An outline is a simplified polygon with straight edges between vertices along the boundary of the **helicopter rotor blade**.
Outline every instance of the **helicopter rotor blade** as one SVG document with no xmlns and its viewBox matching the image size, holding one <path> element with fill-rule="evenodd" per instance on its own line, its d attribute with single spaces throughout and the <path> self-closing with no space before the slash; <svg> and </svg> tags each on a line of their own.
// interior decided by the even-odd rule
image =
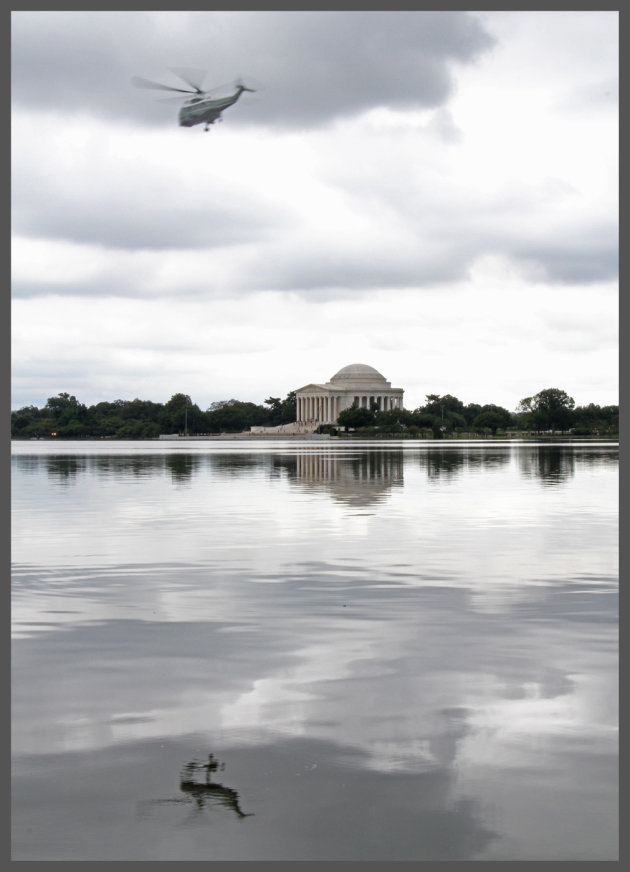
<svg viewBox="0 0 630 872">
<path fill-rule="evenodd" d="M 178 67 L 176 68 L 169 68 L 172 72 L 193 88 L 198 93 L 205 93 L 202 87 L 206 74 L 205 70 L 190 68 L 184 68 Z"/>
<path fill-rule="evenodd" d="M 185 94 L 168 97 L 160 98 L 156 98 L 156 102 L 165 103 L 182 103 L 187 102 L 190 98 L 191 93 L 195 94 L 197 92 L 186 92 Z"/>
<path fill-rule="evenodd" d="M 139 88 L 172 91 L 185 94 L 196 93 L 197 90 L 193 91 L 174 87 L 161 84 L 141 77 L 136 76 L 131 79 L 133 85 Z"/>
<path fill-rule="evenodd" d="M 225 83 L 215 86 L 209 89 L 205 92 L 209 97 L 213 98 L 217 98 L 227 96 L 233 91 L 234 87 L 234 82 L 225 82 Z"/>
</svg>

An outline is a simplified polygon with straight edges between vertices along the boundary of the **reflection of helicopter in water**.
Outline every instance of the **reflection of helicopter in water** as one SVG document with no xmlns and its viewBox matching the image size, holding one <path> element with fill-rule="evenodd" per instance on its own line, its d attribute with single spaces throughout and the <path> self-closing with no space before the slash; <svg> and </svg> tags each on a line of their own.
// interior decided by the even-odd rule
<svg viewBox="0 0 630 872">
<path fill-rule="evenodd" d="M 236 83 L 234 93 L 223 97 L 212 98 L 210 92 L 202 90 L 201 85 L 205 73 L 201 71 L 172 69 L 176 75 L 192 87 L 188 89 L 177 88 L 139 77 L 132 78 L 132 83 L 137 87 L 158 90 L 172 91 L 185 94 L 194 94 L 191 98 L 186 99 L 179 112 L 179 126 L 191 127 L 197 124 L 205 123 L 205 131 L 216 121 L 222 121 L 221 113 L 227 108 L 237 102 L 243 92 L 254 92 L 255 89 L 246 86 L 241 82 Z"/>
<path fill-rule="evenodd" d="M 252 813 L 244 813 L 240 806 L 239 795 L 237 791 L 221 784 L 211 782 L 211 774 L 226 767 L 218 761 L 213 754 L 209 754 L 207 763 L 203 764 L 196 761 L 189 762 L 183 769 L 180 778 L 180 789 L 185 797 L 160 800 L 150 800 L 145 803 L 150 805 L 194 802 L 197 810 L 201 810 L 209 806 L 221 806 L 232 811 L 241 819 L 253 815 Z M 196 781 L 196 774 L 197 770 L 205 770 L 205 781 Z"/>
</svg>

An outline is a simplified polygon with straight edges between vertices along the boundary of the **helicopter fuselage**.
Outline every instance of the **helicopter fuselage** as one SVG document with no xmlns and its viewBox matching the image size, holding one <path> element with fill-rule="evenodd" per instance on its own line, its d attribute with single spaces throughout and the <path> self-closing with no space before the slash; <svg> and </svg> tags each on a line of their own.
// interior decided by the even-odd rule
<svg viewBox="0 0 630 872">
<path fill-rule="evenodd" d="M 240 85 L 233 95 L 218 99 L 213 99 L 196 96 L 186 102 L 179 111 L 179 126 L 190 127 L 202 123 L 209 125 L 220 119 L 222 111 L 235 103 L 239 98 L 242 92 L 250 89 Z"/>
</svg>

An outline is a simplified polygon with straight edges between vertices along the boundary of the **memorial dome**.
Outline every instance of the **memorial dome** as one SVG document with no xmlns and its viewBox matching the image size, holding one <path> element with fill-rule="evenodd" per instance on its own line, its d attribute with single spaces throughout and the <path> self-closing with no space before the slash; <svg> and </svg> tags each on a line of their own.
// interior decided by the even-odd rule
<svg viewBox="0 0 630 872">
<path fill-rule="evenodd" d="M 359 363 L 355 363 L 342 368 L 330 379 L 330 383 L 334 384 L 346 384 L 350 383 L 365 384 L 369 384 L 374 386 L 381 385 L 384 387 L 389 385 L 384 376 L 373 367 Z"/>
</svg>

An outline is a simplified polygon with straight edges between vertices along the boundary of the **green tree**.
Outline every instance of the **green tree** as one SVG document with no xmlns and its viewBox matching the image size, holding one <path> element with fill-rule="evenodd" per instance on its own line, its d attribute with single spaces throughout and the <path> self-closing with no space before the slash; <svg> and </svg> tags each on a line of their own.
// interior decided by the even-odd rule
<svg viewBox="0 0 630 872">
<path fill-rule="evenodd" d="M 533 397 L 520 400 L 519 411 L 529 414 L 532 426 L 536 429 L 553 429 L 564 430 L 570 428 L 572 421 L 572 414 L 575 404 L 574 399 L 564 391 L 556 388 L 550 388 L 541 391 Z"/>
<path fill-rule="evenodd" d="M 116 437 L 121 428 L 124 424 L 124 417 L 125 401 L 121 400 L 117 400 L 112 402 L 104 401 L 89 407 L 87 417 L 88 424 L 91 435 L 98 438 L 103 437 Z"/>
<path fill-rule="evenodd" d="M 12 437 L 23 438 L 30 438 L 49 437 L 51 433 L 56 427 L 54 420 L 46 411 L 35 406 L 31 405 L 20 409 L 11 413 L 11 433 Z"/>
<path fill-rule="evenodd" d="M 128 419 L 119 427 L 115 435 L 119 439 L 140 439 L 145 438 L 145 424 L 140 420 L 136 420 Z"/>
<path fill-rule="evenodd" d="M 427 403 L 419 409 L 422 411 L 442 416 L 442 412 L 446 413 L 451 412 L 459 414 L 463 414 L 465 409 L 463 402 L 456 397 L 448 394 L 442 396 L 435 394 L 426 394 Z"/>
<path fill-rule="evenodd" d="M 425 412 L 420 409 L 416 409 L 412 414 L 412 424 L 422 429 L 429 429 L 433 430 L 435 427 L 439 428 L 441 421 L 441 416 L 437 416 L 428 412 Z"/>
<path fill-rule="evenodd" d="M 430 426 L 435 438 L 439 438 L 444 432 L 456 429 L 465 429 L 468 423 L 465 414 L 465 407 L 462 401 L 453 395 L 447 394 L 442 396 L 437 394 L 426 394 L 426 404 L 415 410 L 416 419 L 414 423 L 418 426 Z M 433 416 L 431 421 L 421 416 L 425 415 Z"/>
<path fill-rule="evenodd" d="M 480 414 L 482 410 L 482 405 L 475 403 L 470 403 L 465 406 L 463 413 L 467 425 L 471 425 L 474 419 Z"/>
<path fill-rule="evenodd" d="M 479 430 L 489 428 L 494 436 L 498 429 L 507 429 L 513 425 L 513 418 L 509 411 L 499 406 L 492 404 L 488 404 L 483 406 L 481 411 L 472 422 L 473 427 Z"/>
<path fill-rule="evenodd" d="M 269 410 L 257 404 L 230 399 L 225 401 L 219 401 L 211 404 L 206 413 L 207 427 L 212 432 L 242 432 L 253 426 L 264 426 L 269 424 Z"/>
<path fill-rule="evenodd" d="M 601 420 L 604 422 L 606 431 L 610 433 L 619 433 L 619 405 L 608 405 L 601 408 Z"/>
<path fill-rule="evenodd" d="M 91 435 L 89 428 L 85 420 L 82 421 L 77 418 L 73 418 L 66 423 L 58 425 L 56 429 L 57 438 L 65 438 L 70 439 L 85 438 Z"/>
<path fill-rule="evenodd" d="M 72 396 L 67 393 L 60 393 L 55 397 L 48 398 L 44 411 L 47 416 L 52 417 L 57 428 L 63 427 L 68 424 L 73 420 L 81 422 L 85 421 L 87 417 L 87 407 L 77 401 L 76 397 Z"/>
<path fill-rule="evenodd" d="M 402 408 L 393 408 L 382 411 L 375 412 L 375 424 L 382 430 L 386 432 L 397 432 L 402 428 L 410 426 L 414 421 L 414 414 L 409 410 Z"/>
<path fill-rule="evenodd" d="M 281 419 L 280 423 L 290 423 L 296 421 L 297 410 L 296 391 L 292 391 L 287 394 L 281 405 L 282 407 Z"/>
<path fill-rule="evenodd" d="M 40 417 L 40 413 L 38 407 L 30 405 L 20 409 L 11 413 L 11 427 L 12 435 L 25 435 L 25 432 L 37 422 Z"/>
<path fill-rule="evenodd" d="M 264 400 L 265 405 L 269 406 L 269 426 L 276 426 L 281 423 L 282 413 L 282 402 L 280 397 L 271 397 L 271 396 Z"/>
<path fill-rule="evenodd" d="M 618 434 L 619 430 L 619 405 L 612 405 L 601 407 L 593 402 L 585 406 L 576 406 L 573 412 L 573 427 L 576 435 Z"/>
<path fill-rule="evenodd" d="M 205 430 L 206 417 L 195 403 L 194 405 L 190 397 L 182 393 L 175 393 L 165 405 L 159 416 L 159 423 L 165 433 L 182 433 L 186 432 L 190 434 Z"/>
<path fill-rule="evenodd" d="M 159 421 L 160 415 L 164 408 L 162 404 L 135 398 L 134 400 L 126 402 L 122 409 L 123 418 L 137 420 L 146 422 L 148 421 L 156 423 Z"/>
<path fill-rule="evenodd" d="M 353 406 L 340 412 L 337 420 L 338 424 L 346 429 L 350 428 L 354 429 L 371 426 L 375 425 L 375 413 L 370 409 L 363 407 L 359 407 Z"/>
<path fill-rule="evenodd" d="M 447 431 L 451 431 L 456 430 L 461 431 L 466 429 L 467 423 L 464 415 L 449 410 L 445 415 L 444 424 Z"/>
<path fill-rule="evenodd" d="M 278 397 L 269 396 L 263 403 L 269 407 L 269 413 L 268 418 L 264 424 L 268 426 L 277 426 L 286 423 L 294 422 L 296 419 L 296 393 L 293 391 L 288 394 L 283 401 Z"/>
</svg>

